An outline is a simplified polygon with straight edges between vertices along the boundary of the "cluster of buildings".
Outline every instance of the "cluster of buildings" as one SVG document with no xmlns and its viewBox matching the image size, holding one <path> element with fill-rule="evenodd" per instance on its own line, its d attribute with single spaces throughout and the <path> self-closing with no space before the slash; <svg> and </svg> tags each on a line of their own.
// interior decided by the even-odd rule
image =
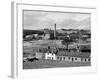
<svg viewBox="0 0 100 80">
<path fill-rule="evenodd" d="M 53 42 L 61 45 L 62 43 L 61 39 L 68 37 L 73 39 L 73 43 L 74 44 L 70 45 L 69 46 L 70 49 L 73 48 L 75 49 L 73 50 L 67 50 L 62 47 L 62 49 L 59 49 L 49 48 L 45 50 L 40 50 L 39 48 L 39 50 L 35 52 L 35 56 L 32 56 L 31 54 L 30 58 L 35 57 L 38 59 L 52 60 L 65 61 L 81 62 L 90 62 L 90 51 L 88 50 L 92 50 L 87 48 L 90 48 L 91 44 L 90 46 L 90 40 L 89 35 L 90 33 L 87 32 L 82 35 L 77 37 L 77 31 L 76 29 L 74 32 L 71 30 L 68 32 L 67 30 L 67 37 L 66 35 L 62 36 L 63 34 L 62 32 L 61 36 L 58 37 L 56 29 L 56 25 L 55 23 L 54 30 L 53 32 L 49 30 L 44 30 L 44 33 L 46 33 L 41 35 L 35 34 L 31 35 L 27 35 L 26 38 L 33 38 L 33 36 L 36 38 L 47 40 L 51 40 L 54 39 L 54 40 Z M 76 48 L 77 44 L 82 45 L 80 44 L 84 44 L 85 45 L 81 47 L 85 47 L 83 48 L 89 51 L 85 52 L 80 52 L 78 48 Z M 87 42 L 85 41 L 88 41 L 89 45 L 89 46 L 87 46 Z M 74 42 L 74 39 L 78 41 L 76 42 Z M 79 37 L 83 38 L 81 39 L 77 38 Z M 79 36 L 80 34 L 80 33 L 78 34 Z M 58 38 L 59 40 L 56 39 Z"/>
<path fill-rule="evenodd" d="M 66 61 L 79 62 L 90 62 L 90 53 L 82 53 L 77 51 L 69 50 L 71 51 L 64 49 L 54 49 L 50 48 L 46 50 L 38 50 L 37 53 L 36 51 L 34 56 L 31 55 L 30 58 L 33 58 L 34 57 L 38 59 L 52 60 L 62 61 Z M 26 58 L 25 57 L 25 59 L 26 59 Z"/>
<path fill-rule="evenodd" d="M 71 29 L 56 29 L 56 24 L 54 24 L 54 30 L 48 29 L 46 29 L 40 30 L 41 34 L 37 33 L 39 32 L 35 33 L 37 32 L 33 33 L 29 34 L 24 37 L 24 40 L 28 40 L 26 41 L 31 40 L 56 40 L 54 39 L 59 40 L 63 40 L 67 38 L 72 39 L 74 41 L 78 41 L 80 39 L 86 41 L 86 40 L 91 38 L 91 34 L 90 30 L 85 30 Z M 34 30 L 32 31 L 34 32 Z"/>
<path fill-rule="evenodd" d="M 54 27 L 55 28 L 53 32 L 53 30 L 46 29 L 42 30 L 42 33 L 40 34 L 36 33 L 27 35 L 24 37 L 24 40 L 51 40 L 56 38 L 56 23 Z M 40 29 L 40 31 L 41 31 L 41 30 Z"/>
</svg>

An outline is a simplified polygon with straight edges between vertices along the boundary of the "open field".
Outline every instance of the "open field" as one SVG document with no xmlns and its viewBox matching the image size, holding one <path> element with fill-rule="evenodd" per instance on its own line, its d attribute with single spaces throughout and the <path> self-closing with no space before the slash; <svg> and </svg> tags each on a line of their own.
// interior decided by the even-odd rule
<svg viewBox="0 0 100 80">
<path fill-rule="evenodd" d="M 54 61 L 50 60 L 38 60 L 40 61 L 28 62 L 23 63 L 23 69 L 36 69 L 45 68 L 49 68 L 62 67 L 72 67 L 85 66 L 90 66 L 90 62 L 74 62 L 60 61 L 56 61 L 52 60 Z"/>
<path fill-rule="evenodd" d="M 24 42 L 23 45 L 25 48 L 26 46 L 29 47 L 41 47 L 39 48 L 43 47 L 41 48 L 47 48 L 47 46 L 62 47 L 65 45 L 62 45 L 61 41 L 62 43 L 62 40 L 32 40 L 34 41 Z"/>
</svg>

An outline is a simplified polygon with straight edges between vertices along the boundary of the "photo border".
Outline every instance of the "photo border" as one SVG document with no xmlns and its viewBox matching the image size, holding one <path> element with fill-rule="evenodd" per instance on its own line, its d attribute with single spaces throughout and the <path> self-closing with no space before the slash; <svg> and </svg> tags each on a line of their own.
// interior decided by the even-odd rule
<svg viewBox="0 0 100 80">
<path fill-rule="evenodd" d="M 87 73 L 96 72 L 96 61 L 97 63 L 96 59 L 96 55 L 95 50 L 92 50 L 96 47 L 93 47 L 94 43 L 93 36 L 91 35 L 92 39 L 91 40 L 91 51 L 92 49 L 91 53 L 92 57 L 91 62 L 91 66 L 81 67 L 74 67 L 68 68 L 70 67 L 65 68 L 65 67 L 60 68 L 46 69 L 37 69 L 23 70 L 22 65 L 23 65 L 22 62 L 24 61 L 19 61 L 23 59 L 22 53 L 23 49 L 23 47 L 24 46 L 20 45 L 21 44 L 23 39 L 22 37 L 23 31 L 22 32 L 23 28 L 22 30 L 23 27 L 19 27 L 23 25 L 22 20 L 22 15 L 23 17 L 22 13 L 23 9 L 34 10 L 34 9 L 38 10 L 41 10 L 40 6 L 41 8 L 42 6 L 42 9 L 47 11 L 49 10 L 50 12 L 50 10 L 54 12 L 54 11 L 58 11 L 56 10 L 63 12 L 61 11 L 67 12 L 67 11 L 76 12 L 85 13 L 83 12 L 89 13 L 93 16 L 90 17 L 92 18 L 91 21 L 91 33 L 92 35 L 94 28 L 93 26 L 96 26 L 96 8 L 92 8 L 80 7 L 62 6 L 50 5 L 44 5 L 34 4 L 30 4 L 22 3 L 12 2 L 12 17 L 13 15 L 12 20 L 12 55 L 11 53 L 12 62 L 10 63 L 12 63 L 11 67 L 12 65 L 11 75 L 13 78 L 17 78 L 32 77 L 34 74 L 34 77 L 42 76 L 57 75 L 62 75 L 77 73 Z M 65 11 L 63 10 L 67 9 L 69 10 Z M 46 8 L 49 7 L 49 9 Z M 36 8 L 37 6 L 37 9 Z M 75 72 L 72 72 L 73 71 Z"/>
</svg>

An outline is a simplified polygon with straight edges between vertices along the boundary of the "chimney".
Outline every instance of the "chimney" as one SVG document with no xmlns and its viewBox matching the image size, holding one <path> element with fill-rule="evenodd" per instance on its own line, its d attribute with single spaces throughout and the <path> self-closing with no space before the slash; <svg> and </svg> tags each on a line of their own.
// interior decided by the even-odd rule
<svg viewBox="0 0 100 80">
<path fill-rule="evenodd" d="M 54 26 L 55 31 L 54 29 L 54 37 L 56 40 L 56 23 Z"/>
</svg>

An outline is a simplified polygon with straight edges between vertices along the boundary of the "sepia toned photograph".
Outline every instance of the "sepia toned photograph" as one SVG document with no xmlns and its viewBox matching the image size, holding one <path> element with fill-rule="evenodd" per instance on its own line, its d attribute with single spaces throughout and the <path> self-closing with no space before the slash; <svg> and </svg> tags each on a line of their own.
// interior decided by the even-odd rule
<svg viewBox="0 0 100 80">
<path fill-rule="evenodd" d="M 33 10 L 23 10 L 22 14 L 23 34 L 23 55 L 23 69 L 35 69 L 54 68 L 60 68 L 67 67 L 65 68 L 72 67 L 78 67 L 91 66 L 91 14 L 89 13 L 68 12 L 52 11 Z"/>
</svg>

